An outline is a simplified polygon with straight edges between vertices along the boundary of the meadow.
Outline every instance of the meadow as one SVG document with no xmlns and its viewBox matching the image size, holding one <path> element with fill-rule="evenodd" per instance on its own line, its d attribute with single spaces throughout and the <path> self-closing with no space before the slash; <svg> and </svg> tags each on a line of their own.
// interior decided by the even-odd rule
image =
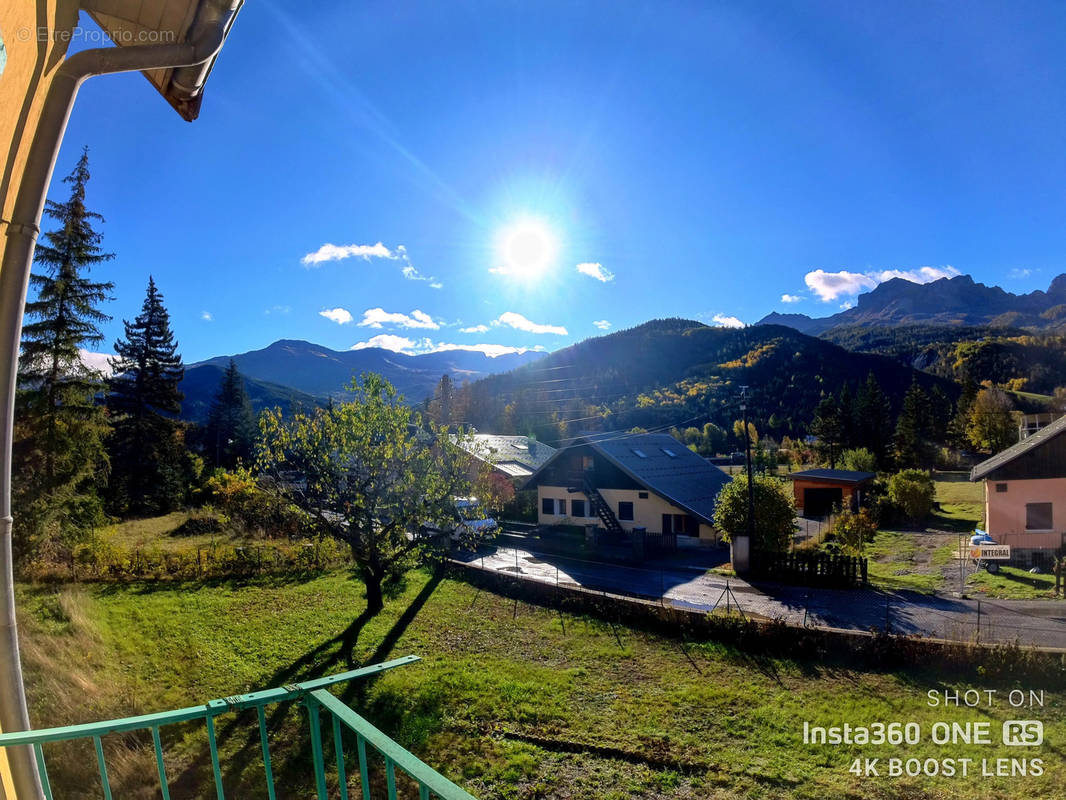
<svg viewBox="0 0 1066 800">
<path fill-rule="evenodd" d="M 419 569 L 393 589 L 383 613 L 367 618 L 362 585 L 344 570 L 313 577 L 269 576 L 239 580 L 19 585 L 18 595 L 31 715 L 38 727 L 174 708 L 414 653 L 423 661 L 337 691 L 353 707 L 432 765 L 480 798 L 811 798 L 1004 799 L 1060 797 L 1066 770 L 1056 748 L 1066 732 L 1066 711 L 1059 692 L 1050 692 L 1040 714 L 1049 746 L 1026 756 L 1044 756 L 1044 776 L 1023 778 L 870 778 L 847 772 L 856 757 L 987 758 L 1018 756 L 1018 748 L 973 745 L 892 747 L 803 745 L 802 726 L 916 721 L 927 732 L 935 722 L 991 721 L 994 728 L 1011 714 L 1010 708 L 932 709 L 925 693 L 960 683 L 951 676 L 917 668 L 894 672 L 874 670 L 839 661 L 819 662 L 755 656 L 717 643 L 673 638 L 527 604 Z M 254 721 L 235 717 L 219 727 L 227 797 L 265 796 Z M 307 721 L 295 707 L 271 718 L 280 797 L 313 797 L 306 743 Z M 106 741 L 116 797 L 156 797 L 154 763 L 148 738 L 108 737 Z M 163 736 L 175 797 L 202 796 L 209 771 L 201 728 L 181 725 Z M 95 797 L 99 794 L 91 748 L 56 746 L 47 750 L 57 797 Z M 1021 673 L 1005 689 L 1028 684 Z"/>
</svg>

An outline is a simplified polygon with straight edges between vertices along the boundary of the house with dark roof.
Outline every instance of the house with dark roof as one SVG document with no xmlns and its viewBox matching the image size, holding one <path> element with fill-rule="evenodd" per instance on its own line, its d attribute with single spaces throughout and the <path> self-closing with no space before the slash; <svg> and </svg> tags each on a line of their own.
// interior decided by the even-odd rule
<svg viewBox="0 0 1066 800">
<path fill-rule="evenodd" d="M 460 446 L 467 451 L 476 459 L 489 465 L 498 473 L 513 480 L 525 481 L 551 458 L 557 452 L 555 448 L 526 436 L 506 436 L 479 433 L 459 440 Z"/>
<path fill-rule="evenodd" d="M 812 469 L 791 473 L 795 504 L 803 517 L 821 517 L 840 509 L 847 508 L 858 509 L 864 487 L 876 478 L 876 473 L 833 469 Z"/>
<path fill-rule="evenodd" d="M 538 522 L 543 525 L 599 525 L 618 535 L 640 527 L 650 534 L 675 534 L 710 539 L 718 537 L 713 525 L 714 510 L 719 491 L 731 479 L 724 471 L 706 461 L 668 434 L 590 435 L 577 438 L 570 446 L 558 451 L 530 477 L 524 488 L 538 490 Z"/>
<path fill-rule="evenodd" d="M 1011 545 L 1013 550 L 1058 550 L 1066 545 L 1066 425 L 1066 416 L 1032 433 L 1015 444 L 974 467 L 970 475 L 971 481 L 984 480 L 985 500 L 985 529 L 998 543 Z"/>
</svg>

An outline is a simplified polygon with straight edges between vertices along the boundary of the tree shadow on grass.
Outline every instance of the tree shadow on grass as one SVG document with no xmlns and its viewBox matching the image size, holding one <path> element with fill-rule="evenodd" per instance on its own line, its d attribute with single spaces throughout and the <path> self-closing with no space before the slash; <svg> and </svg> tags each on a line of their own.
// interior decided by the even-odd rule
<svg viewBox="0 0 1066 800">
<path fill-rule="evenodd" d="M 316 646 L 291 663 L 273 673 L 266 682 L 267 687 L 283 686 L 386 660 L 396 644 L 427 602 L 443 578 L 443 572 L 438 569 L 391 627 L 369 657 L 360 665 L 356 658 L 356 649 L 363 630 L 374 615 L 365 610 L 340 633 Z M 222 766 L 224 786 L 230 791 L 262 781 L 262 759 L 258 723 L 255 711 L 244 711 L 219 725 L 216 738 L 221 752 L 225 747 L 226 759 Z M 285 723 L 285 717 L 294 711 L 293 703 L 283 703 L 267 709 L 266 723 L 272 741 L 291 745 L 286 751 L 272 752 L 274 775 L 279 797 L 292 795 L 281 787 L 300 787 L 310 778 L 311 750 L 306 713 L 299 711 L 300 723 L 287 728 L 296 732 L 294 737 L 275 737 Z M 193 795 L 210 776 L 203 766 L 210 760 L 206 744 L 191 764 L 172 784 Z M 376 675 L 350 682 L 345 688 L 340 698 L 349 704 L 364 702 Z M 330 734 L 324 730 L 324 747 L 330 749 Z M 235 751 L 226 746 L 239 740 Z M 323 715 L 324 726 L 328 715 Z"/>
</svg>

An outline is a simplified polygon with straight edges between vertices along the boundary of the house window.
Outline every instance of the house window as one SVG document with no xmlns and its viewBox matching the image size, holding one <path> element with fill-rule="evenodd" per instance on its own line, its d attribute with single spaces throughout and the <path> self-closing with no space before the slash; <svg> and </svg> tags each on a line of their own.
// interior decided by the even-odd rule
<svg viewBox="0 0 1066 800">
<path fill-rule="evenodd" d="M 649 495 L 647 491 L 640 491 L 642 492 L 638 492 L 638 498 L 641 499 L 648 499 Z"/>
<path fill-rule="evenodd" d="M 585 501 L 581 499 L 571 499 L 571 515 L 575 517 L 586 517 L 585 508 Z"/>
<path fill-rule="evenodd" d="M 620 501 L 618 505 L 618 520 L 630 521 L 634 521 L 634 507 L 632 502 L 628 501 Z"/>
<path fill-rule="evenodd" d="M 661 448 L 664 454 L 671 458 L 677 458 L 676 453 L 670 449 L 666 448 Z"/>
<path fill-rule="evenodd" d="M 1030 503 L 1026 504 L 1026 530 L 1051 530 L 1053 527 L 1052 503 Z"/>
<path fill-rule="evenodd" d="M 1007 483 L 995 483 L 995 491 L 998 493 L 1003 493 L 1007 492 Z"/>
<path fill-rule="evenodd" d="M 566 500 L 560 498 L 557 502 L 557 514 L 561 516 L 566 516 Z"/>
<path fill-rule="evenodd" d="M 542 513 L 546 515 L 554 515 L 554 498 L 542 498 Z"/>
<path fill-rule="evenodd" d="M 642 450 L 634 448 L 632 451 L 635 455 L 642 459 L 646 459 L 647 456 Z"/>
</svg>

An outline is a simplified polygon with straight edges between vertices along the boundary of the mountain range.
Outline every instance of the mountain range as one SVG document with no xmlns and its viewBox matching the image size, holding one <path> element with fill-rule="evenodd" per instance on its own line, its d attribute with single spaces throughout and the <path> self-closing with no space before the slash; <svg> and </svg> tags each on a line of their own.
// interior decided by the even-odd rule
<svg viewBox="0 0 1066 800">
<path fill-rule="evenodd" d="M 195 421 L 205 419 L 224 371 L 232 358 L 244 379 L 254 410 L 275 406 L 287 409 L 295 405 L 309 406 L 324 403 L 330 398 L 342 400 L 347 397 L 346 388 L 353 378 L 364 372 L 375 372 L 387 378 L 410 403 L 417 403 L 430 396 L 444 373 L 459 385 L 498 372 L 504 372 L 543 357 L 545 353 L 532 351 L 490 357 L 478 351 L 451 350 L 417 355 L 407 355 L 380 348 L 339 351 L 301 340 L 280 340 L 262 349 L 229 356 L 219 356 L 187 366 L 180 388 L 185 395 L 181 417 Z"/>
<path fill-rule="evenodd" d="M 977 283 L 967 274 L 920 284 L 897 278 L 883 282 L 870 291 L 859 296 L 855 307 L 827 317 L 815 318 L 802 314 L 771 313 L 755 324 L 784 325 L 811 335 L 820 335 L 834 328 L 858 326 L 868 327 L 905 325 L 986 326 L 997 328 L 1022 328 L 1051 332 L 1066 332 L 1066 273 L 1053 279 L 1046 291 L 1039 290 L 1026 294 L 1013 294 L 999 287 Z"/>
<path fill-rule="evenodd" d="M 331 398 L 343 400 L 352 377 L 368 371 L 383 374 L 414 405 L 430 396 L 444 373 L 463 389 L 463 421 L 494 432 L 532 432 L 548 440 L 576 426 L 649 427 L 705 420 L 728 424 L 735 413 L 737 386 L 750 385 L 754 393 L 751 409 L 779 431 L 795 431 L 808 423 L 820 396 L 874 374 L 896 406 L 912 380 L 954 396 L 960 380 L 987 381 L 1047 394 L 1066 381 L 1066 274 L 1054 278 L 1048 289 L 1019 295 L 960 276 L 919 284 L 900 279 L 888 280 L 858 298 L 857 306 L 825 318 L 773 313 L 746 329 L 715 328 L 690 320 L 659 320 L 581 342 L 550 354 L 535 352 L 489 357 L 480 352 L 455 350 L 411 356 L 377 348 L 340 352 L 305 341 L 281 340 L 259 350 L 211 359 L 188 366 L 181 388 L 186 395 L 182 417 L 199 422 L 205 418 L 225 368 L 232 357 L 245 379 L 254 408 L 322 405 Z"/>
<path fill-rule="evenodd" d="M 532 434 L 549 443 L 562 441 L 582 430 L 660 429 L 671 426 L 700 426 L 710 421 L 729 431 L 740 414 L 740 389 L 748 386 L 750 416 L 760 421 L 759 430 L 779 435 L 804 433 L 821 398 L 848 384 L 853 394 L 872 372 L 897 412 L 908 388 L 915 382 L 947 403 L 959 393 L 956 383 L 915 369 L 886 356 L 852 352 L 829 342 L 783 326 L 763 325 L 740 328 L 711 327 L 693 320 L 663 319 L 580 342 L 513 371 L 484 378 L 460 389 L 455 403 L 460 419 L 488 432 Z"/>
</svg>

